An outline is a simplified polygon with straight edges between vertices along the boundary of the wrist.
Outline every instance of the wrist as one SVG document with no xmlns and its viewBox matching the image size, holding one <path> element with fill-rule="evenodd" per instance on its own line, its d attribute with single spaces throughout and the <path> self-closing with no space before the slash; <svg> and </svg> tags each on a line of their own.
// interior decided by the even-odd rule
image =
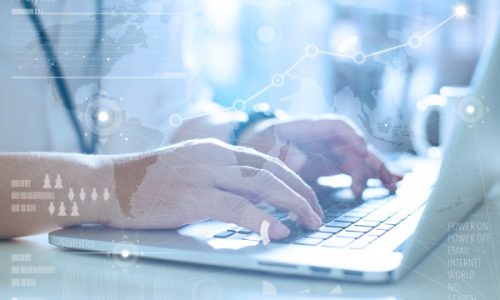
<svg viewBox="0 0 500 300">
<path fill-rule="evenodd" d="M 262 110 L 258 111 L 254 111 L 248 114 L 245 121 L 241 122 L 234 128 L 230 138 L 230 144 L 237 145 L 247 146 L 247 144 L 253 140 L 253 136 L 258 136 L 260 133 L 265 131 L 265 128 L 276 122 L 276 114 L 267 110 Z"/>
<path fill-rule="evenodd" d="M 244 121 L 246 116 L 245 113 L 239 112 L 226 112 L 222 113 L 218 113 L 213 115 L 203 116 L 189 120 L 183 123 L 172 140 L 171 139 L 171 144 L 182 142 L 187 140 L 207 138 L 215 138 L 225 142 L 230 142 L 230 139 L 234 130 L 240 123 Z"/>
<path fill-rule="evenodd" d="M 271 143 L 274 139 L 274 132 L 273 128 L 278 121 L 277 119 L 267 119 L 265 120 L 261 120 L 256 122 L 241 132 L 236 144 L 245 147 L 249 147 L 262 152 L 262 146 Z"/>
<path fill-rule="evenodd" d="M 95 156 L 90 160 L 85 162 L 79 177 L 86 179 L 80 184 L 86 193 L 87 206 L 86 210 L 81 210 L 82 217 L 85 217 L 85 223 L 92 223 L 105 225 L 109 223 L 111 213 L 115 208 L 115 203 L 116 199 L 115 194 L 115 184 L 113 166 L 114 160 L 113 156 L 101 156 Z M 80 196 L 79 194 L 81 190 L 75 190 L 76 198 Z"/>
</svg>

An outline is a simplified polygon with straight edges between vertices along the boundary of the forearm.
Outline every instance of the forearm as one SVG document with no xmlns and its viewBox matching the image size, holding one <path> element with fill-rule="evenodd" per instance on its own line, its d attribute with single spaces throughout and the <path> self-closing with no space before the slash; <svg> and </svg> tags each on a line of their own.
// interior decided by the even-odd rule
<svg viewBox="0 0 500 300">
<path fill-rule="evenodd" d="M 229 142 L 233 132 L 240 122 L 245 121 L 246 117 L 245 113 L 232 111 L 220 112 L 223 108 L 213 105 L 207 112 L 206 115 L 184 121 L 171 141 L 171 144 L 193 139 L 206 138 L 215 138 L 225 142 Z"/>
<path fill-rule="evenodd" d="M 20 153 L 18 154 L 0 154 L 0 238 L 10 238 L 44 232 L 55 228 L 87 223 L 105 223 L 109 204 L 114 192 L 113 171 L 107 164 L 106 156 L 93 156 L 73 154 L 31 153 Z"/>
<path fill-rule="evenodd" d="M 237 129 L 242 122 L 247 122 L 248 118 L 247 113 L 225 109 L 215 104 L 211 103 L 208 107 L 203 110 L 202 116 L 184 121 L 170 143 L 175 143 L 191 139 L 208 138 L 215 138 L 225 142 L 233 142 L 235 130 L 238 130 L 237 144 L 248 147 L 267 153 L 268 148 L 274 146 L 276 137 L 272 131 L 265 131 L 278 121 L 276 118 L 269 118 L 251 121 L 251 124 L 246 125 L 244 129 Z M 280 112 L 280 120 L 288 117 L 282 112 Z"/>
</svg>

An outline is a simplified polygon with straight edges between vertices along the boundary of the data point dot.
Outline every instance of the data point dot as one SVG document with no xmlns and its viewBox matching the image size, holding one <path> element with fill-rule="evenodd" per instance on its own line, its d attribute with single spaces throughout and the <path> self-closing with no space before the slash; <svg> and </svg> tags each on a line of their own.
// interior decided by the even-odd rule
<svg viewBox="0 0 500 300">
<path fill-rule="evenodd" d="M 460 18 L 462 18 L 468 15 L 468 7 L 462 4 L 461 4 L 454 7 L 454 15 Z"/>
<path fill-rule="evenodd" d="M 241 99 L 238 99 L 233 102 L 233 110 L 238 111 L 245 111 L 246 107 L 246 105 L 245 101 Z"/>
<path fill-rule="evenodd" d="M 272 84 L 277 87 L 281 86 L 283 85 L 285 80 L 283 75 L 279 74 L 274 74 L 272 78 Z"/>
<path fill-rule="evenodd" d="M 309 57 L 314 57 L 318 55 L 319 53 L 319 49 L 316 45 L 310 44 L 312 45 L 308 45 L 305 50 L 305 54 Z"/>
<path fill-rule="evenodd" d="M 364 52 L 360 51 L 359 51 L 355 53 L 354 53 L 352 57 L 353 62 L 357 64 L 363 64 L 366 60 L 367 57 L 366 56 Z"/>
<path fill-rule="evenodd" d="M 458 119 L 463 122 L 471 124 L 475 123 L 481 120 L 487 111 L 487 107 L 485 107 L 483 103 L 477 98 L 473 96 L 469 96 L 461 99 L 457 102 L 456 107 L 456 111 Z"/>
<path fill-rule="evenodd" d="M 183 121 L 181 116 L 177 114 L 172 114 L 169 118 L 169 122 L 172 127 L 177 127 L 181 125 Z"/>
<path fill-rule="evenodd" d="M 408 43 L 412 48 L 417 48 L 421 46 L 422 44 L 422 38 L 420 36 L 414 35 L 409 38 Z"/>
</svg>

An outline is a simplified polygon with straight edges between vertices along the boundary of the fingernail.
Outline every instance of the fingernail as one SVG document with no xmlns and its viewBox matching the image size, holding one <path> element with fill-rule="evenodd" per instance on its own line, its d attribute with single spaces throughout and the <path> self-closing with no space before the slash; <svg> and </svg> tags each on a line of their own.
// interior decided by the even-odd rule
<svg viewBox="0 0 500 300">
<path fill-rule="evenodd" d="M 321 221 L 323 221 L 325 217 L 324 213 L 320 207 L 319 213 L 318 211 L 319 218 L 320 216 Z"/>
<path fill-rule="evenodd" d="M 311 223 L 312 229 L 316 229 L 320 227 L 322 224 L 322 220 L 318 215 L 314 214 L 311 219 Z"/>
<path fill-rule="evenodd" d="M 351 188 L 354 196 L 357 199 L 361 199 L 363 191 L 363 190 L 360 186 L 356 185 Z"/>
<path fill-rule="evenodd" d="M 272 239 L 282 239 L 287 237 L 290 233 L 290 231 L 286 226 L 279 222 L 274 222 L 271 226 L 269 232 L 271 240 Z"/>
<path fill-rule="evenodd" d="M 323 218 L 319 216 L 318 215 L 317 220 L 316 228 L 319 228 L 323 223 Z"/>
</svg>

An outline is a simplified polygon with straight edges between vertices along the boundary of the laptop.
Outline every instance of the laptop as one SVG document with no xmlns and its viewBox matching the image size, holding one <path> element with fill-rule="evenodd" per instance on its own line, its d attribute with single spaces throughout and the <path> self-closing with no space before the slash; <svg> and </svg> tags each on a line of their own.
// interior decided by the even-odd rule
<svg viewBox="0 0 500 300">
<path fill-rule="evenodd" d="M 324 225 L 317 231 L 307 231 L 293 224 L 285 212 L 273 211 L 272 214 L 290 226 L 292 233 L 286 240 L 264 243 L 260 235 L 235 225 L 214 221 L 201 222 L 173 230 L 151 230 L 147 231 L 112 229 L 101 226 L 83 226 L 62 229 L 49 233 L 49 242 L 58 247 L 99 252 L 110 254 L 120 266 L 127 267 L 136 262 L 139 257 L 268 272 L 364 282 L 382 282 L 398 280 L 428 254 L 463 219 L 488 196 L 488 192 L 500 179 L 500 160 L 497 156 L 500 145 L 500 87 L 497 82 L 500 75 L 500 34 L 496 34 L 491 45 L 487 45 L 476 71 L 472 87 L 473 96 L 460 100 L 465 102 L 456 106 L 457 123 L 441 161 L 419 160 L 401 183 L 396 193 L 390 194 L 374 184 L 365 191 L 361 200 L 353 200 L 348 190 L 340 188 L 332 189 L 321 201 L 326 216 Z M 459 109 L 467 109 L 471 104 L 476 109 L 463 112 Z M 479 117 L 463 113 L 482 113 Z"/>
</svg>

